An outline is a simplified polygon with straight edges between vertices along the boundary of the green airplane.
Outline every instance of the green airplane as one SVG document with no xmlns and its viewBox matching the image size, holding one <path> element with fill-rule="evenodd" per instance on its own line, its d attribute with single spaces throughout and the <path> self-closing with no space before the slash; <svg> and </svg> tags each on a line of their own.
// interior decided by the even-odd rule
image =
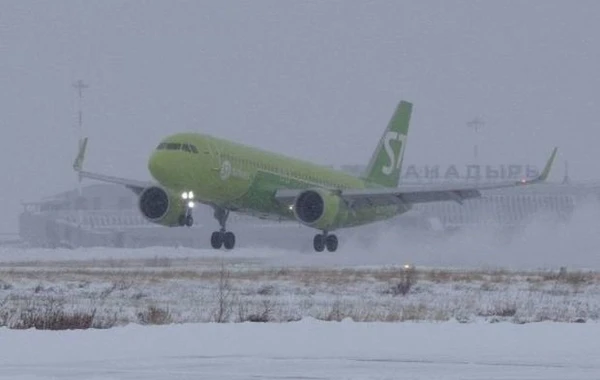
<svg viewBox="0 0 600 380">
<path fill-rule="evenodd" d="M 296 221 L 320 231 L 313 239 L 315 252 L 336 251 L 339 239 L 332 232 L 342 228 L 353 227 L 384 220 L 406 212 L 416 203 L 444 201 L 455 201 L 462 204 L 463 200 L 481 196 L 480 190 L 527 185 L 545 181 L 557 152 L 555 147 L 541 175 L 533 179 L 489 184 L 449 184 L 418 186 L 398 186 L 412 109 L 412 103 L 400 101 L 374 152 L 364 175 L 359 177 L 316 164 L 198 133 L 182 133 L 169 136 L 160 142 L 149 159 L 148 168 L 156 182 L 145 182 L 93 173 L 82 170 L 88 138 L 80 140 L 78 153 L 73 166 L 80 179 L 85 178 L 123 185 L 134 191 L 139 197 L 138 205 L 141 212 L 149 221 L 165 226 L 173 227 L 193 225 L 192 209 L 197 202 L 212 207 L 221 229 L 211 234 L 211 246 L 216 249 L 233 249 L 236 242 L 234 233 L 226 230 L 226 222 L 231 211 L 268 219 Z"/>
</svg>

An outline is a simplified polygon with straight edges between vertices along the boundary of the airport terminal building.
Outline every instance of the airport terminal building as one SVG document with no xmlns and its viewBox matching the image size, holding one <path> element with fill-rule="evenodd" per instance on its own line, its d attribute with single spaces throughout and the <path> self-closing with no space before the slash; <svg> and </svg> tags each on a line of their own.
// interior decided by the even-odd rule
<svg viewBox="0 0 600 380">
<path fill-rule="evenodd" d="M 200 205 L 194 209 L 194 227 L 165 227 L 148 222 L 138 210 L 137 196 L 125 187 L 111 184 L 91 184 L 79 190 L 68 191 L 34 202 L 23 203 L 23 211 L 19 218 L 19 233 L 23 242 L 30 246 L 45 247 L 80 247 L 103 246 L 122 247 L 179 246 L 202 248 L 210 248 L 210 235 L 218 226 L 211 207 Z M 464 201 L 462 205 L 455 202 L 441 202 L 418 204 L 409 212 L 382 223 L 401 229 L 416 228 L 441 233 L 446 233 L 469 226 L 486 225 L 504 230 L 517 229 L 538 216 L 561 222 L 568 221 L 578 203 L 600 199 L 600 186 L 595 184 L 571 183 L 548 183 L 533 186 L 493 190 L 482 192 L 482 197 Z M 270 221 L 233 213 L 227 222 L 244 246 L 264 246 L 312 250 L 312 237 L 315 231 L 294 221 Z M 346 234 L 361 233 L 377 226 L 365 226 L 347 230 Z M 359 166 L 341 168 L 350 173 L 360 171 Z"/>
</svg>

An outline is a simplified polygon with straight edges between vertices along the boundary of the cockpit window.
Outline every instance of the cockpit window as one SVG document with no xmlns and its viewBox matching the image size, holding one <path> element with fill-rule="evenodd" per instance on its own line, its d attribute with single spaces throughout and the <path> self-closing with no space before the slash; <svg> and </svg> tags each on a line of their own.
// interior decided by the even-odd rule
<svg viewBox="0 0 600 380">
<path fill-rule="evenodd" d="M 158 145 L 156 149 L 159 150 L 182 150 L 191 153 L 198 153 L 198 149 L 194 145 L 190 144 L 174 143 L 165 143 L 163 142 Z"/>
<path fill-rule="evenodd" d="M 166 149 L 169 150 L 180 150 L 182 145 L 181 143 L 167 143 L 166 145 Z"/>
</svg>

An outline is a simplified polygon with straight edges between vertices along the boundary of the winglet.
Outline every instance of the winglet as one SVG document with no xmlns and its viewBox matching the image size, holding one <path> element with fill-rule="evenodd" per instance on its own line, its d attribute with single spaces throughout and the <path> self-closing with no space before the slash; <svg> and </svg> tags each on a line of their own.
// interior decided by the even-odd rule
<svg viewBox="0 0 600 380">
<path fill-rule="evenodd" d="M 78 154 L 73 164 L 73 169 L 78 172 L 82 171 L 83 162 L 84 162 L 87 145 L 88 138 L 86 137 L 79 141 L 79 149 Z"/>
<path fill-rule="evenodd" d="M 539 181 L 545 181 L 547 178 L 550 172 L 557 153 L 558 147 L 555 147 L 552 152 L 550 157 L 547 162 L 542 172 L 538 178 Z"/>
<path fill-rule="evenodd" d="M 532 180 L 528 181 L 526 180 L 522 180 L 521 183 L 524 184 L 528 184 L 542 182 L 546 181 L 547 177 L 548 177 L 550 172 L 557 153 L 558 147 L 555 147 L 546 163 L 546 164 L 540 175 Z"/>
</svg>

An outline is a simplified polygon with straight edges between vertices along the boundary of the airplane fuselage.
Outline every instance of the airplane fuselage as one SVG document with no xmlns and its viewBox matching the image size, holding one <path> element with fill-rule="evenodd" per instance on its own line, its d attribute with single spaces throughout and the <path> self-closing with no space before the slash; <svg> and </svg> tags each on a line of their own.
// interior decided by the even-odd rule
<svg viewBox="0 0 600 380">
<path fill-rule="evenodd" d="M 557 151 L 555 147 L 541 175 L 532 180 L 475 186 L 468 184 L 398 188 L 412 110 L 411 102 L 401 101 L 396 108 L 374 151 L 362 177 L 358 178 L 334 169 L 199 133 L 184 133 L 172 135 L 162 140 L 150 157 L 148 168 L 155 181 L 149 182 L 111 176 L 82 170 L 88 138 L 80 140 L 78 153 L 73 164 L 79 176 L 126 186 L 138 194 L 138 204 L 141 212 L 148 221 L 170 227 L 192 226 L 194 222 L 192 210 L 198 202 L 212 207 L 220 229 L 212 232 L 210 240 L 212 248 L 233 249 L 236 243 L 235 233 L 226 229 L 230 210 L 262 218 L 281 220 L 295 220 L 320 232 L 313 237 L 313 247 L 317 252 L 338 250 L 338 238 L 332 231 L 342 228 L 357 226 L 387 219 L 407 211 L 416 203 L 447 201 L 459 202 L 480 196 L 480 190 L 528 185 L 545 181 Z"/>
<path fill-rule="evenodd" d="M 275 199 L 274 194 L 279 189 L 300 189 L 323 188 L 332 190 L 361 189 L 369 187 L 380 187 L 364 180 L 334 169 L 210 136 L 196 133 L 183 133 L 170 136 L 161 141 L 149 160 L 148 168 L 152 176 L 164 187 L 179 194 L 183 192 L 193 191 L 198 201 L 234 211 L 264 218 L 284 220 L 296 220 L 292 205 L 283 204 Z M 356 226 L 392 217 L 409 209 L 409 205 L 387 205 L 360 208 L 355 210 L 344 219 L 343 224 L 335 228 Z"/>
</svg>

